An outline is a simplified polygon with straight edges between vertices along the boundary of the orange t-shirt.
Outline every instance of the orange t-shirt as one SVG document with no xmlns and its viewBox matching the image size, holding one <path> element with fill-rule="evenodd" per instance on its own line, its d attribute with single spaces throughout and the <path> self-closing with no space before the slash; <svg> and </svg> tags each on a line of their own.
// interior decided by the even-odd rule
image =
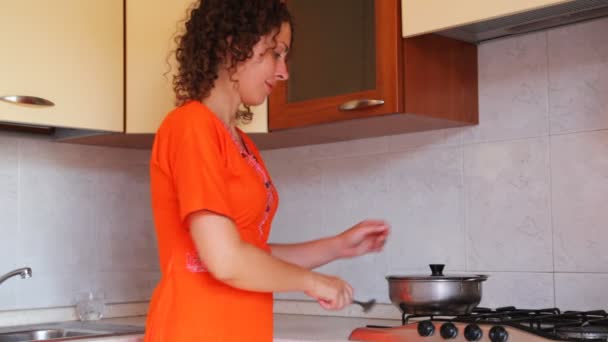
<svg viewBox="0 0 608 342">
<path fill-rule="evenodd" d="M 233 220 L 243 240 L 268 252 L 267 240 L 271 222 L 278 204 L 277 194 L 257 149 L 252 142 L 243 132 L 239 131 L 247 149 L 243 150 L 236 142 L 225 125 L 203 104 L 197 101 L 191 101 L 168 114 L 157 133 L 152 151 L 150 168 L 151 178 L 152 205 L 159 249 L 162 278 L 152 297 L 146 325 L 145 342 L 197 342 L 202 341 L 235 342 L 251 341 L 272 342 L 272 293 L 251 292 L 235 288 L 216 280 L 207 270 L 197 253 L 186 223 L 187 216 L 195 211 L 208 210 L 223 215 Z"/>
</svg>

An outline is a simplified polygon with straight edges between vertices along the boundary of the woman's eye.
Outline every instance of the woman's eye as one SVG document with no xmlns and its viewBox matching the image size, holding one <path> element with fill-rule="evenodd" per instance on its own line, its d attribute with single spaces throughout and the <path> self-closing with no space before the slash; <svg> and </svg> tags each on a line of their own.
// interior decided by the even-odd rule
<svg viewBox="0 0 608 342">
<path fill-rule="evenodd" d="M 273 58 L 278 59 L 286 57 L 287 54 L 286 51 L 274 51 L 272 52 Z"/>
</svg>

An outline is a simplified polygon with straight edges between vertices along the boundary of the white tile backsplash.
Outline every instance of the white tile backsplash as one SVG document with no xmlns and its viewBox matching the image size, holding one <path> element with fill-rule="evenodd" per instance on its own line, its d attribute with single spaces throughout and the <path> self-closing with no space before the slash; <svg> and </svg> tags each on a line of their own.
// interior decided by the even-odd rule
<svg viewBox="0 0 608 342">
<path fill-rule="evenodd" d="M 387 243 L 386 250 L 389 260 L 391 273 L 414 269 L 422 269 L 427 272 L 427 265 L 433 263 L 445 263 L 450 270 L 465 270 L 465 247 L 462 202 L 462 148 L 456 147 L 434 150 L 416 149 L 390 155 L 390 159 L 387 163 L 390 188 L 384 199 L 378 199 L 382 206 L 388 209 L 388 219 L 393 226 L 391 239 Z"/>
<path fill-rule="evenodd" d="M 141 301 L 149 300 L 152 295 L 154 289 L 160 279 L 160 273 L 156 271 L 131 271 L 129 272 L 117 271 L 111 272 L 100 272 L 95 274 L 95 285 L 94 290 L 103 292 L 108 303 L 117 303 Z"/>
<path fill-rule="evenodd" d="M 479 99 L 479 106 L 480 116 L 479 125 L 468 129 L 463 136 L 463 142 L 468 143 L 543 136 L 548 135 L 548 101 L 547 68 L 547 32 L 539 32 L 515 38 L 504 39 L 480 45 L 478 49 Z"/>
<path fill-rule="evenodd" d="M 308 227 L 322 227 L 322 211 L 325 205 L 322 199 L 321 189 L 322 183 L 321 166 L 316 162 L 305 163 L 297 161 L 282 164 L 278 163 L 273 168 L 272 178 L 279 194 L 279 209 L 273 221 L 271 233 L 271 239 L 290 243 L 309 240 L 317 238 L 314 231 Z"/>
<path fill-rule="evenodd" d="M 96 286 L 95 281 L 95 274 L 86 269 L 69 268 L 67 267 L 63 270 L 50 273 L 36 271 L 33 266 L 33 277 L 20 282 L 17 292 L 17 300 L 19 308 L 38 308 L 68 306 L 75 305 L 78 295 L 92 289 Z"/>
<path fill-rule="evenodd" d="M 488 280 L 483 283 L 483 291 L 482 300 L 480 306 L 491 308 L 509 306 L 513 306 L 525 309 L 534 309 L 554 307 L 554 298 L 553 277 L 553 273 L 535 273 L 513 272 L 483 272 L 489 276 Z"/>
<path fill-rule="evenodd" d="M 19 186 L 18 140 L 12 138 L 0 136 L 0 230 L 2 234 L 0 241 L 0 275 L 18 267 L 17 256 L 17 246 L 15 237 L 18 236 L 19 227 L 18 222 L 18 198 Z M 13 284 L 19 279 L 11 279 L 0 285 L 0 307 L 12 308 L 16 307 L 16 284 Z"/>
<path fill-rule="evenodd" d="M 556 305 L 566 310 L 576 310 L 603 309 L 608 308 L 608 296 L 605 294 L 608 287 L 608 274 L 604 273 L 555 273 L 555 280 Z"/>
<path fill-rule="evenodd" d="M 388 154 L 379 155 L 327 160 L 319 162 L 322 172 L 322 184 L 320 189 L 321 202 L 325 204 L 321 210 L 323 233 L 326 235 L 338 233 L 364 219 L 375 219 L 384 217 L 389 212 L 384 200 L 388 194 L 388 175 L 387 168 Z"/>
<path fill-rule="evenodd" d="M 549 209 L 549 167 L 547 142 L 545 138 L 534 138 L 514 141 L 476 144 L 465 147 L 464 161 L 466 212 L 467 264 L 469 270 L 522 271 L 553 271 L 551 231 Z"/>
<path fill-rule="evenodd" d="M 462 144 L 463 135 L 467 130 L 467 128 L 462 128 L 450 128 L 444 129 L 410 133 L 388 136 L 388 147 L 390 152 L 396 152 L 416 148 L 428 147 L 430 148 L 435 147 L 458 146 Z"/>
<path fill-rule="evenodd" d="M 476 126 L 268 151 L 262 153 L 282 198 L 271 235 L 271 242 L 296 242 L 337 233 L 366 218 L 387 219 L 393 228 L 384 252 L 325 265 L 320 271 L 341 276 L 352 284 L 358 299 L 376 298 L 381 303 L 389 303 L 386 274 L 428 273 L 428 263 L 446 263 L 446 273 L 482 272 L 491 276 L 484 284 L 483 306 L 492 307 L 512 305 L 527 308 L 559 306 L 565 309 L 605 309 L 608 305 L 604 289 L 608 284 L 608 258 L 604 247 L 608 242 L 605 224 L 608 220 L 608 95 L 608 42 L 604 38 L 608 22 L 607 18 L 575 25 L 487 42 L 479 46 L 480 125 Z M 34 278 L 25 280 L 12 279 L 0 287 L 0 310 L 72 305 L 75 294 L 91 289 L 104 292 L 109 302 L 148 300 L 159 277 L 156 245 L 149 200 L 148 151 L 59 144 L 36 138 L 0 133 L 0 228 L 5 238 L 0 240 L 0 273 L 24 265 L 33 266 Z M 303 294 L 280 293 L 275 298 L 311 300 Z"/>
<path fill-rule="evenodd" d="M 608 255 L 606 249 L 608 239 L 608 131 L 596 131 L 577 134 L 557 135 L 551 137 L 552 181 L 553 224 L 555 233 L 555 266 L 557 272 L 608 272 Z"/>
<path fill-rule="evenodd" d="M 548 44 L 550 113 L 551 133 L 557 133 L 595 130 L 608 128 L 608 73 L 608 47 L 606 33 L 608 29 L 608 17 L 593 21 L 554 29 L 548 32 Z"/>
<path fill-rule="evenodd" d="M 0 242 L 0 275 L 16 267 L 29 266 L 33 269 L 33 278 L 23 280 L 15 278 L 0 286 L 0 310 L 36 308 L 73 305 L 75 296 L 80 292 L 98 288 L 111 294 L 120 301 L 136 301 L 149 298 L 151 279 L 159 274 L 155 239 L 150 207 L 148 171 L 149 151 L 133 150 L 55 143 L 39 137 L 3 133 L 0 137 L 0 181 L 3 191 L 0 197 L 0 228 L 4 237 Z M 103 274 L 111 274 L 114 280 L 123 274 L 123 283 L 132 284 L 115 287 Z"/>
<path fill-rule="evenodd" d="M 264 151 L 263 156 L 266 163 L 281 163 L 293 161 L 310 161 L 337 158 L 351 157 L 383 153 L 388 151 L 388 137 L 376 137 L 370 138 L 325 144 L 302 146 L 285 149 L 277 149 Z"/>
<path fill-rule="evenodd" d="M 28 265 L 37 273 L 45 274 L 62 271 L 66 269 L 96 269 L 95 249 L 97 245 L 94 237 L 93 214 L 95 208 L 93 187 L 95 180 L 94 168 L 96 162 L 92 155 L 68 145 L 50 144 L 40 141 L 22 140 L 20 151 L 20 230 L 17 241 L 19 262 Z"/>
</svg>

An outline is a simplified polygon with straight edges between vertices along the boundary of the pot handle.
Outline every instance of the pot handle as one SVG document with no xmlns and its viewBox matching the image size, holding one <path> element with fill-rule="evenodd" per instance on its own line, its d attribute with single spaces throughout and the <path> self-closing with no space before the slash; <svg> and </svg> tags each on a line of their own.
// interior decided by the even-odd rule
<svg viewBox="0 0 608 342">
<path fill-rule="evenodd" d="M 431 276 L 443 276 L 443 270 L 445 266 L 444 264 L 430 264 L 429 267 L 430 267 L 432 272 Z"/>
</svg>

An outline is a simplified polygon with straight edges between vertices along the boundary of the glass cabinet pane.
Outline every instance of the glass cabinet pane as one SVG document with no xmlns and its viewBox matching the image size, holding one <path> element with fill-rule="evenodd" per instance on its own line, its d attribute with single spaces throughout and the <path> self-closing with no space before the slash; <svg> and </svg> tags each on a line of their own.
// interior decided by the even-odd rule
<svg viewBox="0 0 608 342">
<path fill-rule="evenodd" d="M 287 85 L 288 91 L 288 102 L 295 102 L 376 89 L 375 12 L 374 0 L 290 0 L 288 4 L 295 20 L 294 44 L 289 63 L 290 78 Z"/>
</svg>

